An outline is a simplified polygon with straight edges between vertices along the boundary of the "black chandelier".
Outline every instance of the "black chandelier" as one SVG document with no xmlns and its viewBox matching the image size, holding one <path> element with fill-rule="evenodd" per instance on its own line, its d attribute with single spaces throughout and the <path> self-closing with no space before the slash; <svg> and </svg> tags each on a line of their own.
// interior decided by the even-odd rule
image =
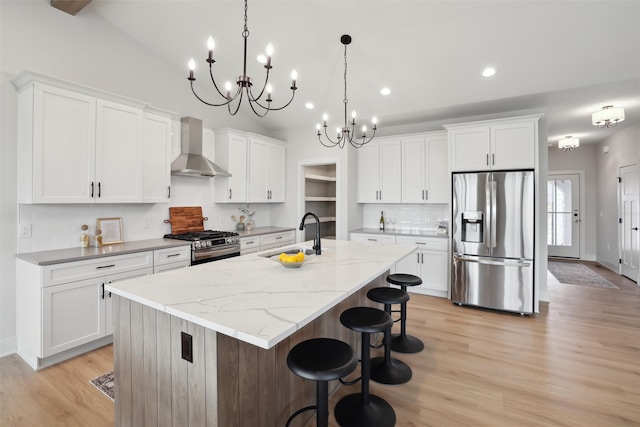
<svg viewBox="0 0 640 427">
<path fill-rule="evenodd" d="M 344 126 L 341 128 L 337 128 L 337 139 L 333 140 L 327 133 L 327 121 L 328 117 L 324 113 L 323 120 L 323 125 L 317 124 L 317 135 L 320 143 L 326 147 L 333 147 L 338 146 L 342 149 L 347 141 L 355 148 L 360 148 L 369 142 L 374 138 L 377 127 L 377 120 L 374 116 L 372 120 L 373 125 L 372 129 L 374 133 L 367 139 L 366 130 L 366 126 L 362 126 L 362 133 L 361 140 L 358 140 L 355 134 L 356 120 L 355 122 L 356 112 L 352 111 L 352 116 L 351 123 L 348 123 L 347 116 L 348 105 L 347 90 L 347 47 L 351 42 L 351 36 L 347 35 L 342 35 L 340 40 L 344 47 L 344 97 L 343 101 L 344 105 Z M 324 127 L 324 135 L 328 142 L 323 141 L 320 127 Z"/>
<path fill-rule="evenodd" d="M 215 62 L 213 55 L 214 42 L 211 36 L 207 41 L 208 49 L 208 57 L 205 61 L 209 64 L 210 78 L 218 94 L 225 100 L 220 103 L 213 103 L 203 100 L 195 91 L 193 83 L 196 80 L 194 76 L 195 66 L 195 62 L 192 57 L 189 62 L 189 75 L 188 80 L 190 81 L 191 89 L 196 98 L 206 105 L 217 107 L 226 105 L 230 114 L 235 115 L 239 110 L 243 97 L 245 94 L 254 113 L 260 117 L 264 117 L 269 111 L 275 111 L 284 109 L 292 102 L 297 88 L 296 85 L 297 73 L 294 69 L 291 74 L 292 82 L 290 88 L 292 92 L 290 100 L 284 106 L 277 108 L 271 107 L 272 97 L 272 87 L 269 83 L 269 72 L 272 67 L 271 62 L 271 57 L 273 53 L 273 47 L 271 43 L 268 43 L 264 68 L 266 69 L 266 76 L 264 84 L 258 95 L 254 96 L 252 89 L 253 81 L 247 74 L 247 41 L 249 34 L 247 23 L 247 0 L 245 0 L 244 17 L 244 30 L 241 35 L 244 39 L 244 55 L 243 74 L 237 78 L 236 83 L 237 87 L 235 93 L 231 94 L 232 86 L 228 80 L 225 84 L 225 95 L 221 92 L 213 76 L 213 65 Z M 238 100 L 234 110 L 231 105 L 231 103 L 238 98 Z M 266 91 L 266 99 L 262 100 L 261 99 Z"/>
</svg>

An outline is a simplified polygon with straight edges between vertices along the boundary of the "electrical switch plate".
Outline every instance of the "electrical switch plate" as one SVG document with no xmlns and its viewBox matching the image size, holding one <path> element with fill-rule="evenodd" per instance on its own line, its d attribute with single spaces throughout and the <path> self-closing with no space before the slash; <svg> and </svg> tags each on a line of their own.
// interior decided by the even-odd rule
<svg viewBox="0 0 640 427">
<path fill-rule="evenodd" d="M 30 238 L 32 234 L 31 224 L 21 224 L 19 227 L 19 237 L 22 238 Z"/>
<path fill-rule="evenodd" d="M 146 229 L 150 229 L 150 220 L 147 218 L 146 217 L 143 221 L 143 228 Z"/>
<path fill-rule="evenodd" d="M 181 332 L 181 357 L 191 363 L 193 363 L 193 349 L 192 336 L 184 332 Z"/>
</svg>

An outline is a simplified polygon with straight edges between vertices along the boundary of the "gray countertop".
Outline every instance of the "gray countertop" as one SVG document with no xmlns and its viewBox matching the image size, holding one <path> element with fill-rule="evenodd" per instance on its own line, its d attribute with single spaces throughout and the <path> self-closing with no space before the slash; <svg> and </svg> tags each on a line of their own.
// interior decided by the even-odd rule
<svg viewBox="0 0 640 427">
<path fill-rule="evenodd" d="M 359 229 L 351 230 L 350 233 L 375 234 L 383 235 L 404 236 L 415 236 L 432 237 L 448 239 L 448 233 L 438 233 L 437 231 L 421 230 L 397 229 L 399 230 L 386 230 L 382 231 L 376 228 L 361 228 Z"/>
<path fill-rule="evenodd" d="M 26 253 L 17 254 L 16 258 L 41 266 L 99 258 L 103 257 L 133 253 L 182 246 L 190 246 L 190 242 L 176 240 L 159 238 L 161 239 L 144 240 L 128 242 L 117 244 L 105 245 L 100 248 L 95 247 L 83 248 L 79 247 Z"/>
<path fill-rule="evenodd" d="M 241 238 L 246 237 L 258 236 L 268 234 L 290 231 L 295 231 L 296 229 L 292 227 L 283 227 L 267 226 L 265 227 L 258 227 L 250 231 L 236 231 Z"/>
</svg>

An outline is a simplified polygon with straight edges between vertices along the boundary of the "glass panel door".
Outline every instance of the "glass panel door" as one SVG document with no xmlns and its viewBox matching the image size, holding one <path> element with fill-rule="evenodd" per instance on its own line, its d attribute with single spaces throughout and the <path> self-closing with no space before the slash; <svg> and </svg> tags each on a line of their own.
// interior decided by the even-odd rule
<svg viewBox="0 0 640 427">
<path fill-rule="evenodd" d="M 580 180 L 578 174 L 562 175 L 554 175 L 550 173 L 548 178 L 547 187 L 547 240 L 549 256 L 580 258 L 580 235 L 579 190 Z"/>
</svg>

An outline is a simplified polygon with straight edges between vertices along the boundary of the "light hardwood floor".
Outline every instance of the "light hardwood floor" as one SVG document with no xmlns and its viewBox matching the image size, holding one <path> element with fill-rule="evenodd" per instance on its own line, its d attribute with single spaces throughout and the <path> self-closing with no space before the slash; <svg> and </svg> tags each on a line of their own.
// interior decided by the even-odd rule
<svg viewBox="0 0 640 427">
<path fill-rule="evenodd" d="M 449 300 L 412 294 L 409 304 L 408 332 L 425 341 L 426 351 L 410 355 L 391 353 L 413 367 L 413 377 L 409 383 L 397 386 L 386 386 L 371 382 L 371 391 L 389 401 L 396 410 L 398 426 L 595 426 L 640 426 L 640 288 L 633 282 L 592 263 L 584 263 L 619 286 L 620 290 L 561 284 L 549 281 L 550 304 L 543 304 L 540 314 L 528 317 L 486 310 L 453 306 Z M 114 404 L 87 382 L 112 368 L 112 346 L 106 347 L 35 373 L 15 355 L 0 359 L 0 426 L 113 426 Z M 359 385 L 341 388 L 331 399 L 331 408 L 341 396 L 360 390 Z"/>
</svg>

